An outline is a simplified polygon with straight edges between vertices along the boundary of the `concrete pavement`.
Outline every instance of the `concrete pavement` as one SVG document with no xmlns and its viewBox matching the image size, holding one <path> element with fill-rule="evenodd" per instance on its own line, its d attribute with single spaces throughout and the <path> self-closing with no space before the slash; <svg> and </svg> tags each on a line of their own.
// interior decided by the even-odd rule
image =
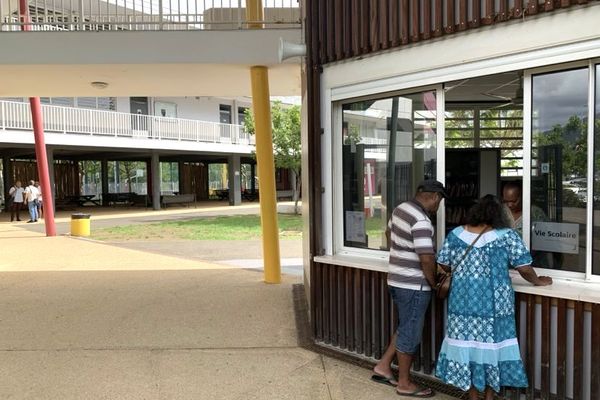
<svg viewBox="0 0 600 400">
<path fill-rule="evenodd" d="M 293 286 L 301 283 L 301 277 L 285 275 L 281 285 L 265 285 L 261 273 L 192 258 L 131 249 L 63 236 L 48 238 L 24 225 L 0 224 L 0 244 L 3 248 L 0 267 L 0 399 L 147 399 L 381 399 L 398 398 L 391 388 L 370 382 L 368 370 L 317 354 L 300 346 L 294 305 Z"/>
</svg>

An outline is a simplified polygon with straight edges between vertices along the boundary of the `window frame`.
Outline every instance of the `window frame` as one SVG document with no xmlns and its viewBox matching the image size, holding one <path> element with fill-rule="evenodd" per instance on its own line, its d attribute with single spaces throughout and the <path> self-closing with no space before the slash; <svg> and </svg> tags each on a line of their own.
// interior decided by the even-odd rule
<svg viewBox="0 0 600 400">
<path fill-rule="evenodd" d="M 532 132 L 532 81 L 534 76 L 539 75 L 563 72 L 579 69 L 587 69 L 588 75 L 588 121 L 595 121 L 595 65 L 600 63 L 600 59 L 593 58 L 555 65 L 550 65 L 537 68 L 528 69 L 524 71 L 524 105 L 523 138 L 524 142 L 523 205 L 523 239 L 529 249 L 531 245 L 531 194 L 532 148 L 533 143 Z M 585 272 L 578 272 L 536 268 L 539 272 L 556 278 L 589 282 L 600 283 L 600 275 L 593 275 L 593 226 L 594 220 L 593 216 L 594 172 L 594 123 L 588 123 L 587 132 L 587 188 L 586 219 Z"/>
<path fill-rule="evenodd" d="M 372 95 L 349 98 L 332 103 L 332 160 L 333 164 L 332 173 L 333 202 L 332 215 L 333 221 L 331 235 L 332 242 L 331 244 L 332 254 L 346 256 L 369 257 L 387 261 L 390 251 L 344 246 L 344 237 L 343 180 L 335 178 L 343 175 L 343 106 L 365 100 L 381 100 L 432 91 L 436 93 L 436 175 L 443 183 L 443 178 L 440 174 L 440 152 L 440 132 L 442 126 L 442 136 L 445 136 L 442 123 L 444 115 L 440 111 L 440 96 L 443 104 L 443 88 L 441 84 L 415 87 L 392 92 L 388 92 Z M 440 225 L 435 239 L 438 244 L 444 239 L 440 237 L 445 227 Z M 443 222 L 443 206 L 437 212 L 437 223 Z"/>
<path fill-rule="evenodd" d="M 395 78 L 394 91 L 382 91 L 383 83 L 391 78 L 336 87 L 327 85 L 327 80 L 323 85 L 321 110 L 323 127 L 328 134 L 324 135 L 322 143 L 323 167 L 321 174 L 323 185 L 322 220 L 324 255 L 331 256 L 341 255 L 376 260 L 387 260 L 389 253 L 382 250 L 347 247 L 343 245 L 343 181 L 338 178 L 342 176 L 342 137 L 343 105 L 367 99 L 382 99 L 431 90 L 436 90 L 437 112 L 437 149 L 437 179 L 445 184 L 445 102 L 443 84 L 461 78 L 468 78 L 486 75 L 460 66 L 452 66 L 433 74 L 429 70 L 410 78 L 403 76 Z M 529 63 L 507 62 L 500 71 L 522 70 L 524 83 L 523 127 L 523 238 L 529 248 L 531 241 L 531 155 L 532 143 L 531 113 L 532 109 L 532 76 L 543 73 L 558 72 L 575 68 L 587 67 L 589 80 L 588 103 L 588 121 L 595 121 L 595 107 L 596 81 L 600 79 L 596 74 L 596 65 L 600 65 L 599 51 L 595 51 L 583 58 L 572 62 L 543 57 Z M 594 123 L 588 123 L 588 153 L 587 157 L 588 185 L 588 199 L 586 209 L 586 264 L 585 273 L 547 269 L 539 269 L 540 273 L 568 281 L 600 283 L 600 275 L 593 275 L 593 247 L 594 143 Z M 444 239 L 445 223 L 445 207 L 440 207 L 437 216 L 438 233 L 436 234 L 438 249 Z M 493 74 L 499 72 L 492 68 L 488 74 Z M 489 62 L 483 61 L 480 65 L 484 66 Z"/>
</svg>

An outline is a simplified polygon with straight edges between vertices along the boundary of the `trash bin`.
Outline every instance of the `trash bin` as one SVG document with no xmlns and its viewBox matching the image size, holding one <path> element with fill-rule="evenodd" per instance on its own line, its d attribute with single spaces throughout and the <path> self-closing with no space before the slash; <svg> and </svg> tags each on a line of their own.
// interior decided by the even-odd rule
<svg viewBox="0 0 600 400">
<path fill-rule="evenodd" d="M 76 213 L 71 215 L 71 236 L 90 236 L 90 220 L 91 214 Z"/>
</svg>

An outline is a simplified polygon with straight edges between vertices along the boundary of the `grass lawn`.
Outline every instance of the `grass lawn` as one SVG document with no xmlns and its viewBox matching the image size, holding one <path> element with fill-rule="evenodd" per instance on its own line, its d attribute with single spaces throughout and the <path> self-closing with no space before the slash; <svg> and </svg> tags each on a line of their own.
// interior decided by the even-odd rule
<svg viewBox="0 0 600 400">
<path fill-rule="evenodd" d="M 124 240 L 154 240 L 158 239 L 177 240 L 240 240 L 261 239 L 260 217 L 252 215 L 240 215 L 236 216 L 206 217 L 187 220 L 170 221 L 150 224 L 144 224 L 128 225 L 95 230 L 92 235 L 94 239 L 107 241 Z M 285 239 L 300 239 L 302 235 L 302 219 L 301 215 L 278 214 L 280 238 Z"/>
</svg>

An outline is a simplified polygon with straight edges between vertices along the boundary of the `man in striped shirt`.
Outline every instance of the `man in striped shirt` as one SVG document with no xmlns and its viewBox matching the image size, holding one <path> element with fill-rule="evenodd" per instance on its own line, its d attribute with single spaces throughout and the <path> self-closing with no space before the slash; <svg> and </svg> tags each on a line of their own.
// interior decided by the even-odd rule
<svg viewBox="0 0 600 400">
<path fill-rule="evenodd" d="M 374 368 L 373 380 L 395 386 L 398 394 L 407 396 L 424 398 L 435 396 L 434 391 L 429 388 L 421 388 L 410 380 L 410 369 L 414 355 L 420 345 L 426 310 L 430 302 L 432 289 L 435 285 L 436 273 L 435 251 L 433 242 L 434 230 L 429 215 L 436 213 L 443 198 L 447 197 L 443 184 L 435 180 L 425 180 L 419 184 L 415 198 L 396 207 L 388 224 L 388 242 L 390 246 L 388 281 L 388 287 L 398 313 L 398 327 L 387 350 L 378 364 Z M 392 375 L 391 363 L 397 355 L 399 374 L 397 379 Z"/>
</svg>

